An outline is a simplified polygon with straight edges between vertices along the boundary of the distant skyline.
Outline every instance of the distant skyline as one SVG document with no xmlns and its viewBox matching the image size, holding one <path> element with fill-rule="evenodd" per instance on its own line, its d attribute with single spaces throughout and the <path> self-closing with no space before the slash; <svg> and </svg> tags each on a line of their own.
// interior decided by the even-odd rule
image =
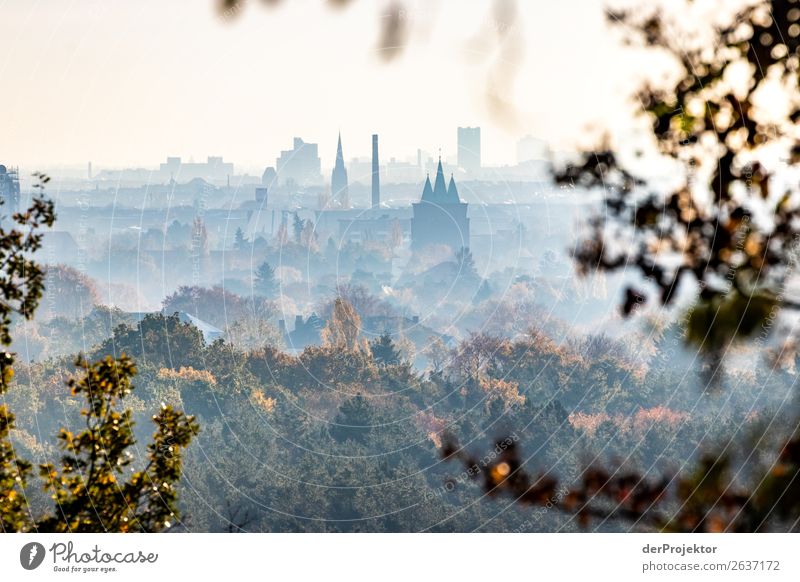
<svg viewBox="0 0 800 582">
<path fill-rule="evenodd" d="M 159 167 L 169 164 L 173 158 L 179 158 L 183 164 L 204 164 L 211 158 L 220 158 L 224 164 L 232 164 L 236 175 L 248 173 L 261 175 L 267 167 L 276 168 L 276 158 L 270 158 L 261 163 L 242 163 L 228 156 L 223 152 L 211 152 L 207 155 L 197 156 L 183 156 L 170 153 L 148 159 L 135 164 L 101 164 L 91 160 L 68 163 L 45 162 L 43 167 L 61 168 L 80 173 L 86 173 L 90 163 L 93 176 L 105 170 L 118 171 L 140 169 L 158 171 Z M 421 150 L 425 156 L 423 163 L 440 159 L 446 164 L 453 166 L 458 165 L 457 146 L 454 142 L 452 149 L 431 151 L 425 149 Z M 417 149 L 396 155 L 384 157 L 381 151 L 378 155 L 381 167 L 394 161 L 400 163 L 415 163 L 417 159 Z M 349 155 L 347 144 L 343 139 L 343 160 L 346 166 L 355 163 L 361 164 L 373 161 L 371 155 Z M 336 152 L 325 152 L 319 151 L 323 171 L 328 173 L 335 167 Z M 499 160 L 497 164 L 481 164 L 485 168 L 500 166 L 514 166 L 518 164 L 518 147 L 508 160 Z M 292 138 L 303 138 L 306 144 L 317 145 L 319 142 L 303 136 L 291 136 L 283 150 L 292 150 Z M 529 139 L 534 136 L 523 136 L 523 139 Z M 545 147 L 543 140 L 539 145 Z M 369 136 L 371 145 L 373 136 Z M 519 139 L 514 147 L 519 145 Z"/>
<path fill-rule="evenodd" d="M 637 58 L 622 52 L 604 27 L 601 5 L 594 0 L 575 0 L 567 5 L 521 3 L 517 25 L 524 34 L 511 99 L 520 112 L 518 124 L 500 123 L 487 106 L 485 91 L 492 60 L 498 57 L 492 44 L 471 43 L 486 25 L 490 2 L 412 2 L 408 16 L 416 22 L 408 49 L 397 61 L 384 65 L 376 55 L 377 21 L 382 2 L 356 1 L 342 11 L 311 0 L 283 3 L 273 10 L 251 1 L 234 21 L 221 20 L 211 0 L 140 1 L 135 3 L 112 3 L 95 0 L 72 3 L 43 0 L 27 2 L 0 1 L 0 68 L 4 89 L 0 96 L 4 127 L 0 150 L 0 162 L 24 167 L 93 164 L 96 168 L 152 166 L 170 155 L 199 160 L 220 154 L 246 171 L 270 166 L 295 135 L 319 144 L 324 167 L 333 164 L 338 132 L 342 132 L 345 159 L 370 156 L 372 133 L 381 134 L 381 160 L 408 158 L 417 148 L 454 158 L 457 126 L 481 126 L 484 165 L 514 164 L 517 139 L 530 134 L 563 149 L 580 140 L 589 124 L 598 120 L 624 131 L 625 91 L 635 79 Z M 608 59 L 613 59 L 615 76 L 606 76 Z"/>
</svg>

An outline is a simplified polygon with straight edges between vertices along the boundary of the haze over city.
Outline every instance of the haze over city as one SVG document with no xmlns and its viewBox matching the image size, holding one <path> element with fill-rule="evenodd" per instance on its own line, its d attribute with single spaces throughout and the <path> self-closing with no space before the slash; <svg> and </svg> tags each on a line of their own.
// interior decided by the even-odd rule
<svg viewBox="0 0 800 582">
<path fill-rule="evenodd" d="M 479 125 L 484 128 L 484 158 L 491 165 L 514 163 L 516 139 L 530 134 L 561 147 L 571 147 L 599 115 L 626 123 L 624 92 L 636 76 L 637 59 L 624 54 L 613 40 L 602 34 L 603 10 L 592 0 L 542 6 L 520 3 L 517 16 L 494 25 L 511 28 L 519 39 L 507 53 L 497 46 L 490 2 L 411 2 L 402 14 L 413 23 L 406 50 L 395 61 L 383 62 L 377 50 L 379 23 L 386 6 L 379 2 L 358 2 L 341 11 L 316 1 L 289 2 L 272 9 L 250 1 L 233 18 L 223 19 L 211 4 L 191 1 L 118 3 L 91 1 L 68 4 L 44 0 L 36 2 L 3 2 L 0 23 L 0 74 L 14 90 L 0 94 L 5 139 L 0 144 L 0 158 L 27 166 L 84 165 L 89 159 L 99 166 L 116 167 L 150 165 L 169 154 L 200 160 L 209 155 L 222 155 L 249 169 L 262 166 L 298 134 L 321 144 L 322 153 L 334 151 L 337 132 L 343 131 L 351 156 L 369 156 L 369 134 L 383 133 L 385 157 L 403 158 L 421 149 L 454 151 L 454 126 Z M 520 114 L 513 127 L 493 113 L 486 99 L 487 90 L 503 92 Z M 511 80 L 499 87 L 492 71 L 500 64 L 509 65 Z M 611 58 L 619 62 L 614 76 L 601 72 L 600 63 Z"/>
<path fill-rule="evenodd" d="M 28 571 L 93 574 L 128 569 L 119 580 L 202 574 L 213 579 L 406 580 L 499 578 L 634 579 L 633 572 L 783 572 L 780 537 L 747 536 L 745 553 L 717 536 L 688 539 L 693 533 L 800 532 L 800 134 L 800 0 L 272 0 L 0 1 L 0 532 L 24 532 L 24 539 L 0 535 L 0 580 L 17 579 L 2 560 Z M 274 536 L 257 550 L 248 536 L 216 536 L 187 541 L 192 533 L 359 533 L 345 548 L 315 536 L 277 548 Z M 100 535 L 112 554 L 34 542 L 38 533 Z M 505 537 L 441 536 L 414 548 L 415 535 L 370 545 L 370 533 L 505 533 Z M 629 533 L 610 545 L 555 533 Z M 637 533 L 684 533 L 665 542 L 638 541 Z M 103 536 L 107 533 L 181 532 L 175 536 Z M 124 543 L 153 552 L 117 554 Z"/>
</svg>

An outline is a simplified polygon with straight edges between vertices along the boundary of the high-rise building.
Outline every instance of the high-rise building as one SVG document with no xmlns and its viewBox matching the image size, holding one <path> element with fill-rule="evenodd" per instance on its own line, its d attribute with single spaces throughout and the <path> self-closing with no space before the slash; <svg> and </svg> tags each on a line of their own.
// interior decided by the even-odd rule
<svg viewBox="0 0 800 582">
<path fill-rule="evenodd" d="M 0 165 L 0 198 L 3 202 L 3 206 L 0 209 L 0 216 L 4 216 L 9 217 L 19 211 L 20 188 L 17 168 L 7 168 L 3 165 Z"/>
<path fill-rule="evenodd" d="M 289 150 L 283 150 L 276 162 L 276 169 L 278 180 L 281 185 L 292 182 L 300 186 L 322 184 L 321 163 L 318 153 L 318 145 L 304 142 L 301 138 L 295 137 L 293 141 L 293 148 Z"/>
<path fill-rule="evenodd" d="M 419 250 L 430 245 L 447 245 L 456 253 L 462 248 L 469 248 L 470 235 L 469 220 L 467 216 L 468 204 L 461 201 L 456 186 L 454 179 L 451 175 L 449 186 L 445 185 L 441 158 L 438 164 L 434 187 L 427 177 L 420 202 L 413 204 L 413 215 L 411 227 L 412 249 Z"/>
<path fill-rule="evenodd" d="M 372 191 L 371 202 L 372 208 L 380 208 L 380 185 L 379 164 L 378 141 L 378 135 L 373 133 L 372 140 Z"/>
<path fill-rule="evenodd" d="M 331 183 L 331 192 L 332 200 L 339 203 L 342 207 L 349 207 L 348 181 L 347 172 L 344 163 L 342 147 L 341 134 L 339 134 L 338 141 L 335 165 L 332 172 Z"/>
<path fill-rule="evenodd" d="M 480 127 L 458 127 L 458 166 L 464 171 L 469 174 L 476 174 L 481 169 L 481 134 Z"/>
</svg>

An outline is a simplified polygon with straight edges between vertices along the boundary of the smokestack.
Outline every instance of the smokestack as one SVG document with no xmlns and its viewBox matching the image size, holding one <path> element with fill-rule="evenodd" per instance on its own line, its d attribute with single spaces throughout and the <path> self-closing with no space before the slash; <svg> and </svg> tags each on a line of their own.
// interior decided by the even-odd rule
<svg viewBox="0 0 800 582">
<path fill-rule="evenodd" d="M 378 135 L 373 133 L 372 140 L 372 208 L 380 208 L 380 190 L 379 167 L 378 140 Z"/>
</svg>

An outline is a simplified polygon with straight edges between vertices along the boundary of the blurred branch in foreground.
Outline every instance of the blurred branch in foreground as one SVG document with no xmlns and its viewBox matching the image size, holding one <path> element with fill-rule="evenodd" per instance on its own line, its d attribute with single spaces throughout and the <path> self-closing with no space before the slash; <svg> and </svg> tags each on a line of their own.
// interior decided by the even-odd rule
<svg viewBox="0 0 800 582">
<path fill-rule="evenodd" d="M 566 486 L 553 476 L 543 474 L 535 475 L 526 471 L 517 444 L 509 438 L 498 441 L 493 451 L 501 451 L 497 456 L 485 455 L 483 459 L 492 459 L 486 464 L 475 455 L 467 453 L 452 437 L 445 442 L 442 449 L 442 458 L 459 461 L 472 479 L 479 482 L 488 497 L 506 497 L 524 506 L 553 508 L 575 516 L 582 528 L 611 520 L 620 520 L 640 529 L 682 532 L 723 532 L 798 531 L 800 510 L 800 440 L 796 437 L 785 444 L 774 463 L 755 480 L 755 484 L 749 488 L 737 483 L 730 458 L 724 455 L 704 457 L 694 471 L 682 477 L 664 476 L 654 480 L 637 471 L 626 471 L 595 466 L 584 470 L 577 485 Z"/>
<path fill-rule="evenodd" d="M 514 104 L 512 96 L 524 54 L 524 34 L 519 22 L 519 6 L 517 0 L 493 0 L 491 7 L 483 19 L 483 25 L 474 37 L 467 42 L 467 56 L 474 61 L 490 61 L 485 78 L 484 100 L 489 113 L 497 123 L 506 128 L 517 129 L 520 119 L 519 108 Z M 378 33 L 376 53 L 383 62 L 388 63 L 396 60 L 404 54 L 410 42 L 415 25 L 422 18 L 431 21 L 438 9 L 438 2 L 428 0 L 419 4 L 398 0 L 389 0 L 378 12 L 376 29 Z M 231 20 L 239 16 L 249 0 L 217 0 L 217 10 L 222 19 Z M 355 0 L 327 0 L 326 4 L 335 9 L 343 9 L 353 4 Z M 267 7 L 276 7 L 285 4 L 284 0 L 259 0 Z"/>
</svg>

